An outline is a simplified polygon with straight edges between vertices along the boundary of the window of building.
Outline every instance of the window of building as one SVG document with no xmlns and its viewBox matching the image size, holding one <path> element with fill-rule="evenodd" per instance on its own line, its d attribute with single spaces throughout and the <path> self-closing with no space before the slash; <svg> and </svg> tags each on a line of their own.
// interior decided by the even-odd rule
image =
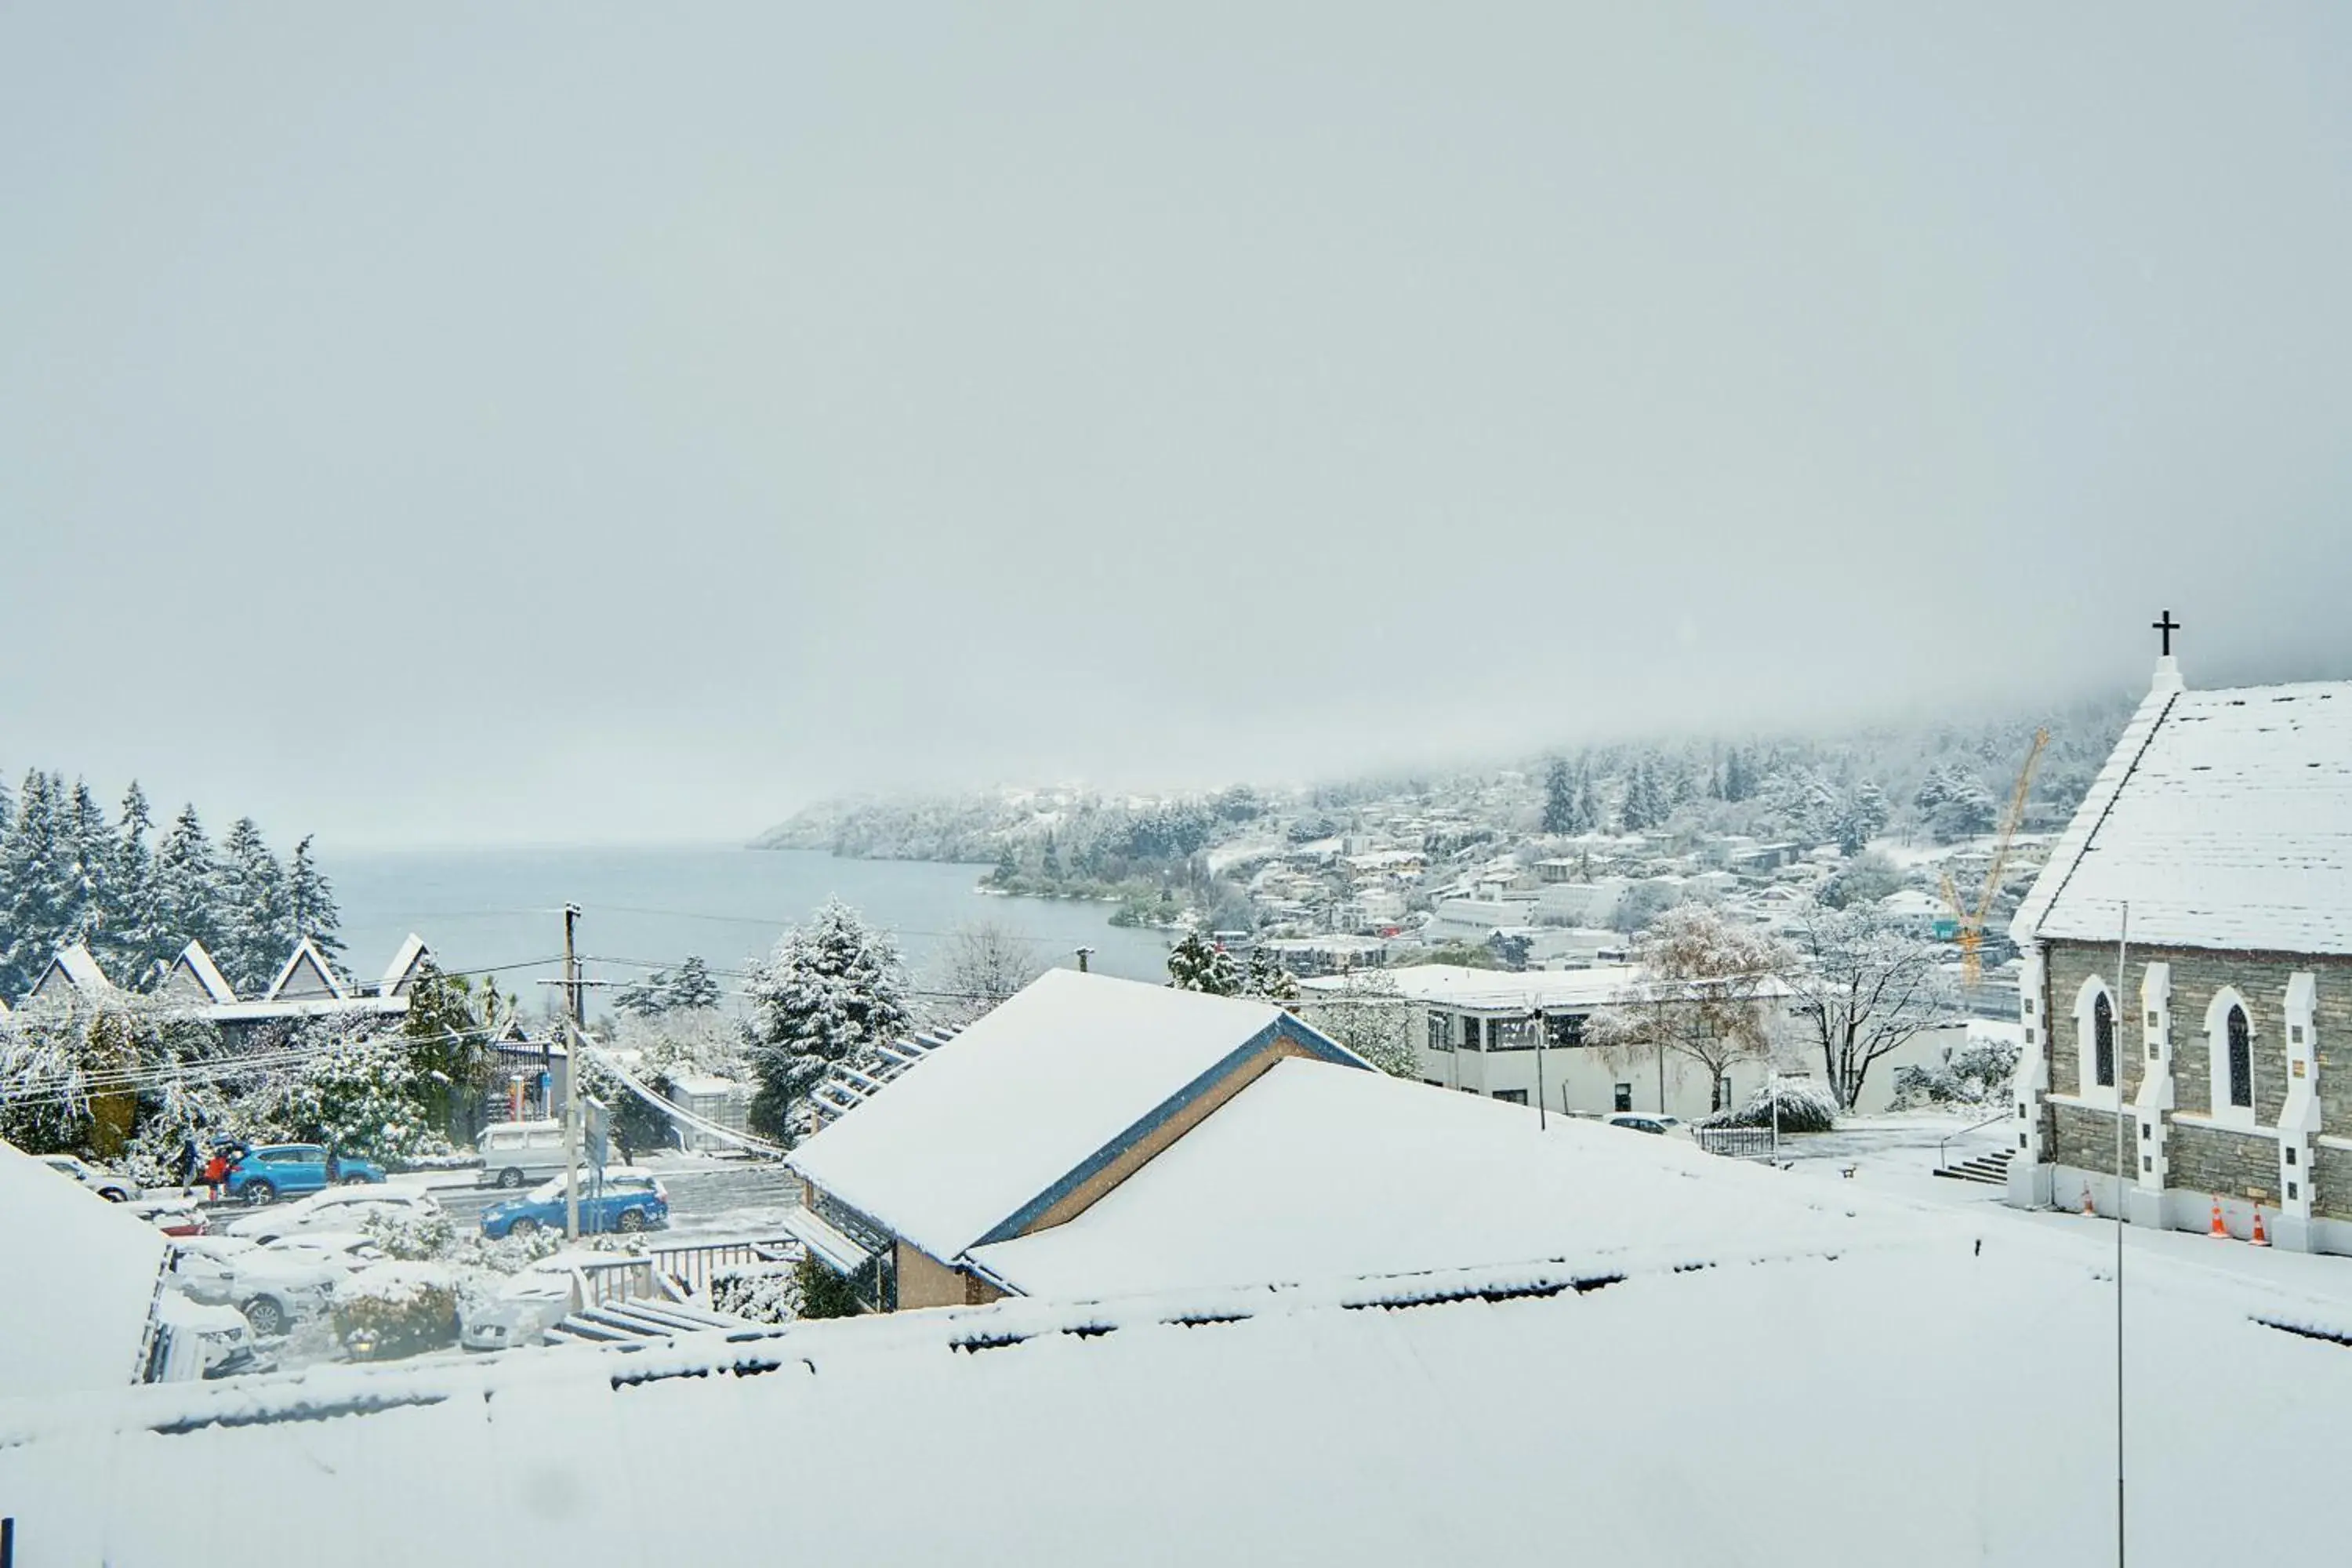
<svg viewBox="0 0 2352 1568">
<path fill-rule="evenodd" d="M 2094 1000 L 2093 1023 L 2095 1037 L 2095 1081 L 2103 1089 L 2116 1086 L 2116 1033 L 2114 1010 L 2110 998 L 2103 992 Z"/>
<path fill-rule="evenodd" d="M 1556 1048 L 1580 1048 L 1586 1042 L 1585 1030 L 1588 1016 L 1581 1014 L 1549 1015 L 1545 1020 L 1550 1045 Z"/>
<path fill-rule="evenodd" d="M 1482 1047 L 1482 1020 L 1474 1016 L 1465 1016 L 1463 1020 L 1463 1049 L 1478 1052 Z"/>
<path fill-rule="evenodd" d="M 2249 1022 L 2243 1008 L 2233 1005 L 2230 1010 L 2225 1024 L 2231 1106 L 2251 1107 L 2252 1103 L 2251 1075 L 2251 1034 Z"/>
<path fill-rule="evenodd" d="M 1426 1019 L 1428 1045 L 1433 1051 L 1450 1052 L 1453 1048 L 1451 1020 L 1447 1015 L 1433 1013 Z"/>
<path fill-rule="evenodd" d="M 1492 1097 L 1500 1101 L 1520 1105 L 1528 1105 L 1528 1091 L 1524 1089 L 1494 1090 Z"/>
<path fill-rule="evenodd" d="M 1632 1110 L 1633 1087 L 1629 1081 L 1614 1084 L 1613 1109 L 1616 1112 L 1628 1112 Z"/>
</svg>

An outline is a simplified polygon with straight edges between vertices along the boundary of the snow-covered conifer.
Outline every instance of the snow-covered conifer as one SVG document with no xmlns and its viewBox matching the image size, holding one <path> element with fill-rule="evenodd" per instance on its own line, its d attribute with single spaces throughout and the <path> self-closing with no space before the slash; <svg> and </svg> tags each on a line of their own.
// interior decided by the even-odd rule
<svg viewBox="0 0 2352 1568">
<path fill-rule="evenodd" d="M 158 964 L 170 961 L 170 933 L 159 928 L 152 854 L 146 839 L 152 825 L 148 802 L 135 780 L 125 795 L 109 853 L 104 924 L 96 951 L 108 973 L 121 985 L 142 989 L 152 981 Z"/>
<path fill-rule="evenodd" d="M 217 858 L 215 919 L 219 941 L 210 948 L 222 971 L 241 994 L 251 994 L 266 989 L 294 946 L 285 871 L 251 817 L 238 818 L 221 844 Z"/>
<path fill-rule="evenodd" d="M 340 917 L 331 884 L 311 854 L 312 837 L 307 835 L 298 842 L 285 878 L 288 931 L 287 948 L 306 938 L 331 963 L 340 960 L 346 947 L 340 936 Z"/>
<path fill-rule="evenodd" d="M 1546 834 L 1562 836 L 1579 831 L 1576 822 L 1576 802 L 1574 785 L 1568 763 L 1564 758 L 1555 757 L 1548 767 L 1545 783 L 1545 796 L 1541 818 L 1541 829 Z"/>
<path fill-rule="evenodd" d="M 16 809 L 5 841 L 0 843 L 0 994 L 18 998 L 37 980 L 66 934 L 78 901 L 73 891 L 73 847 L 68 837 L 61 805 L 62 780 L 36 769 L 28 771 L 17 794 Z"/>
<path fill-rule="evenodd" d="M 153 870 L 153 904 L 156 923 L 166 947 L 176 949 L 192 941 L 201 941 L 217 954 L 217 875 L 211 847 L 194 805 L 185 805 L 157 848 Z"/>
<path fill-rule="evenodd" d="M 1239 994 L 1244 977 L 1230 954 L 1198 931 L 1192 931 L 1171 948 L 1167 961 L 1171 987 L 1219 995 Z"/>
<path fill-rule="evenodd" d="M 745 1032 L 748 1053 L 758 1085 L 749 1114 L 752 1129 L 764 1137 L 790 1141 L 797 1107 L 830 1066 L 908 1030 L 913 1022 L 904 966 L 895 943 L 887 933 L 867 926 L 856 910 L 835 900 L 818 910 L 807 924 L 787 931 L 769 958 L 755 966 L 746 988 L 752 1016 Z"/>
</svg>

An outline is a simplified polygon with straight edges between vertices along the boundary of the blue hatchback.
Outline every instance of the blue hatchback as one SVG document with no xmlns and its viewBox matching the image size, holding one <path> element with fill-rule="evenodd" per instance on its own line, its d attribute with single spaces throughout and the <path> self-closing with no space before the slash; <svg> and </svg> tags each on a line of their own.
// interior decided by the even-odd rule
<svg viewBox="0 0 2352 1568">
<path fill-rule="evenodd" d="M 227 1195 L 257 1205 L 321 1191 L 328 1185 L 327 1150 L 320 1144 L 299 1143 L 255 1146 L 227 1172 L 225 1184 Z M 346 1156 L 337 1156 L 337 1181 L 345 1184 L 385 1182 L 385 1171 L 375 1163 Z"/>
<path fill-rule="evenodd" d="M 609 1169 L 600 1182 L 590 1171 L 582 1173 L 579 1203 L 579 1222 L 582 1234 L 634 1233 L 667 1225 L 667 1192 L 653 1175 L 644 1171 Z M 524 1195 L 493 1205 L 481 1214 L 481 1230 L 491 1240 L 541 1229 L 562 1230 L 567 1214 L 562 1176 L 545 1182 Z"/>
</svg>

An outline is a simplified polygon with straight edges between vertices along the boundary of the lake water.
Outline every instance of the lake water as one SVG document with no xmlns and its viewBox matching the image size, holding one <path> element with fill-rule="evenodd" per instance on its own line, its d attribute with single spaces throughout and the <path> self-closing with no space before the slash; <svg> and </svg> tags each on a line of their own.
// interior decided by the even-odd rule
<svg viewBox="0 0 2352 1568">
<path fill-rule="evenodd" d="M 940 950 L 950 932 L 985 919 L 1010 927 L 1033 942 L 1041 965 L 1075 966 L 1074 950 L 1091 946 L 1096 972 L 1164 983 L 1167 939 L 1158 932 L 1111 927 L 1106 903 L 999 897 L 977 890 L 986 868 L 924 862 L 843 859 L 820 851 L 758 851 L 726 847 L 590 849 L 425 850 L 344 855 L 325 859 L 341 912 L 347 966 L 363 981 L 376 977 L 410 931 L 422 935 L 445 968 L 462 971 L 520 964 L 498 979 L 532 1008 L 548 992 L 533 981 L 560 974 L 563 904 L 582 906 L 577 942 L 590 978 L 625 981 L 696 953 L 716 970 L 739 970 L 831 896 L 837 896 L 896 935 L 918 985 L 937 985 Z"/>
</svg>

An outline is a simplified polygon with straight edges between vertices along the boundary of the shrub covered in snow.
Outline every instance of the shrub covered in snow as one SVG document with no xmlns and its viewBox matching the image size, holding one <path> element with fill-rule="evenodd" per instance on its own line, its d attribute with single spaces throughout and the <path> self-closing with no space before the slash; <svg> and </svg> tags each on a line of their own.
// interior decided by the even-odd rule
<svg viewBox="0 0 2352 1568">
<path fill-rule="evenodd" d="M 800 1298 L 798 1315 L 805 1319 L 844 1318 L 856 1315 L 861 1309 L 854 1284 L 813 1258 L 806 1258 L 795 1266 L 795 1279 Z"/>
<path fill-rule="evenodd" d="M 721 1270 L 711 1276 L 710 1297 L 713 1309 L 757 1322 L 780 1324 L 791 1322 L 801 1315 L 803 1296 L 798 1265 L 777 1264 L 739 1267 Z"/>
<path fill-rule="evenodd" d="M 1971 1038 L 1965 1047 L 1952 1053 L 1947 1061 L 1925 1068 L 1898 1068 L 1894 1078 L 1895 1105 L 1901 1109 L 1923 1104 L 1979 1106 L 2004 1100 L 2007 1095 L 2021 1049 L 2018 1045 L 1993 1039 Z"/>
<path fill-rule="evenodd" d="M 448 1268 L 427 1263 L 394 1261 L 362 1269 L 337 1287 L 332 1314 L 336 1340 L 357 1360 L 393 1360 L 453 1345 L 458 1337 L 457 1279 Z"/>
<path fill-rule="evenodd" d="M 1774 1105 L 1776 1091 L 1779 1104 L 1778 1126 L 1784 1132 L 1813 1132 L 1832 1131 L 1839 1108 L 1829 1090 L 1809 1079 L 1779 1078 L 1773 1085 L 1760 1089 L 1740 1110 L 1720 1112 L 1706 1120 L 1704 1126 L 1769 1127 L 1775 1124 Z"/>
</svg>

